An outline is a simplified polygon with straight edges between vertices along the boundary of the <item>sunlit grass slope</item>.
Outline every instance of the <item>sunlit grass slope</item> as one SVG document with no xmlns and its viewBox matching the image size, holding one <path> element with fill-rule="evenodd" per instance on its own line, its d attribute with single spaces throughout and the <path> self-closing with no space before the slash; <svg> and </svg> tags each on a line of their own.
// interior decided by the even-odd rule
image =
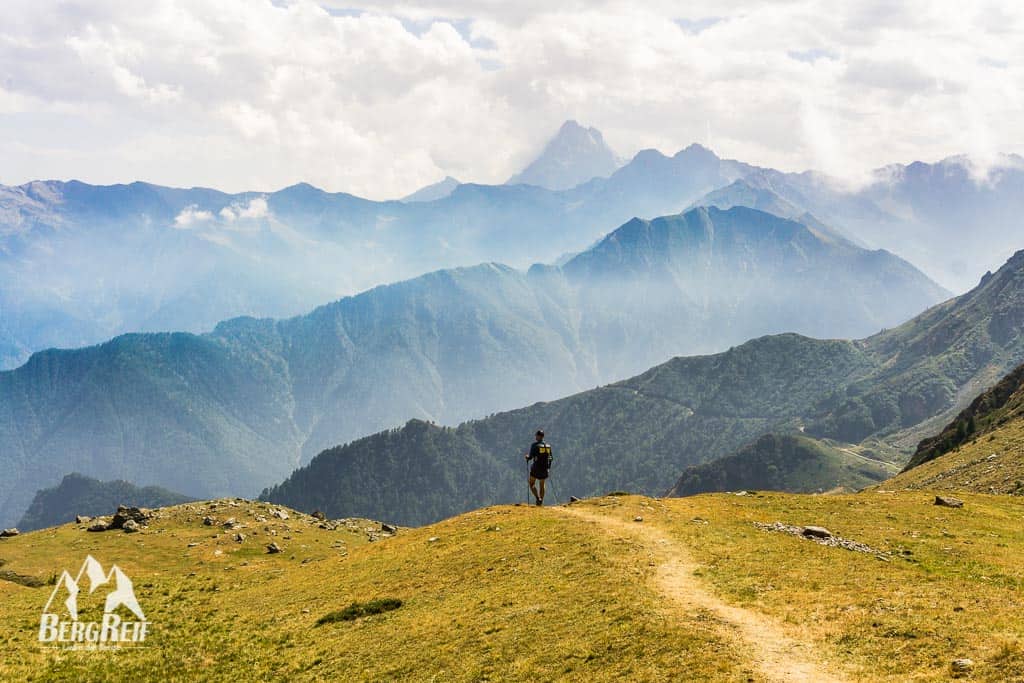
<svg viewBox="0 0 1024 683">
<path fill-rule="evenodd" d="M 656 580 L 660 563 L 675 553 L 688 557 L 694 577 L 713 599 L 766 623 L 765 638 L 786 637 L 801 643 L 802 655 L 842 680 L 948 681 L 954 658 L 973 659 L 972 680 L 1024 681 L 1024 617 L 1018 607 L 1024 580 L 1024 499 L 968 494 L 964 510 L 934 507 L 928 492 L 868 493 L 854 495 L 719 494 L 677 499 L 614 496 L 584 501 L 569 508 L 495 507 L 370 542 L 367 536 L 380 525 L 365 521 L 326 531 L 313 518 L 290 511 L 288 521 L 269 516 L 269 504 L 241 502 L 170 507 L 142 533 L 89 533 L 71 524 L 0 541 L 4 570 L 45 579 L 65 568 L 74 572 L 89 553 L 106 565 L 117 563 L 131 578 L 153 628 L 145 649 L 99 652 L 43 650 L 36 641 L 39 615 L 51 589 L 0 580 L 0 680 L 651 680 L 765 680 L 752 654 L 731 624 L 707 611 L 682 609 Z M 872 546 L 874 553 L 852 552 L 754 526 L 777 521 L 793 525 L 823 525 L 839 536 Z M 379 598 L 402 600 L 397 610 L 317 626 L 321 616 Z M 231 515 L 246 526 L 241 544 L 230 530 L 202 524 L 206 514 L 219 523 Z M 271 539 L 284 549 L 280 554 L 265 554 Z M 628 530 L 639 528 L 656 536 L 633 536 Z"/>
</svg>

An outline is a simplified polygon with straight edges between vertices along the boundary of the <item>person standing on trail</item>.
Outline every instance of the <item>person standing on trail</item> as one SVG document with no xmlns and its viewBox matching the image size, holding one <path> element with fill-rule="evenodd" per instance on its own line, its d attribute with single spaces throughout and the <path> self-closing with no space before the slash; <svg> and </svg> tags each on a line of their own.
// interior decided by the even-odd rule
<svg viewBox="0 0 1024 683">
<path fill-rule="evenodd" d="M 535 441 L 531 446 L 529 451 L 525 456 L 525 460 L 530 461 L 529 478 L 529 488 L 535 499 L 537 506 L 542 506 L 545 494 L 545 484 L 548 477 L 552 461 L 552 449 L 544 440 L 544 434 L 543 430 L 538 429 L 535 435 Z M 535 486 L 539 480 L 539 493 Z"/>
</svg>

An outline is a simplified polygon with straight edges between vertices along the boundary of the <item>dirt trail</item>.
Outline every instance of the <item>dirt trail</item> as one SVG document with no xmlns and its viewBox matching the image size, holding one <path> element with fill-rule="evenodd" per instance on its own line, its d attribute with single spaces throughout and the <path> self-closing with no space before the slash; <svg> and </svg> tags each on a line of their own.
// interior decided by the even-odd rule
<svg viewBox="0 0 1024 683">
<path fill-rule="evenodd" d="M 697 610 L 704 610 L 712 613 L 729 627 L 729 635 L 746 652 L 751 665 L 770 681 L 789 682 L 840 683 L 847 680 L 830 671 L 815 658 L 812 646 L 797 641 L 786 634 L 780 625 L 768 617 L 749 610 L 727 604 L 703 586 L 693 573 L 700 566 L 691 560 L 684 547 L 649 522 L 628 522 L 576 507 L 562 507 L 564 513 L 599 525 L 606 532 L 626 537 L 638 543 L 650 554 L 655 565 L 657 589 L 680 613 L 691 613 Z"/>
</svg>

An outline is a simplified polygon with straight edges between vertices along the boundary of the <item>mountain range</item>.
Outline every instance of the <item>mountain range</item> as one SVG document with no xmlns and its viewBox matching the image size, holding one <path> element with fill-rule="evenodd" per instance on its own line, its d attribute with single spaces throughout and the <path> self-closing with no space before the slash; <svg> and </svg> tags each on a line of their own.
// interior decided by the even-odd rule
<svg viewBox="0 0 1024 683">
<path fill-rule="evenodd" d="M 449 428 L 418 422 L 325 451 L 262 497 L 306 510 L 321 509 L 333 515 L 372 514 L 385 510 L 402 523 L 424 523 L 482 505 L 522 498 L 525 472 L 521 454 L 535 428 L 543 427 L 555 449 L 554 481 L 561 499 L 623 489 L 661 495 L 670 488 L 689 493 L 687 467 L 737 455 L 764 435 L 802 433 L 811 438 L 861 444 L 857 454 L 881 466 L 891 453 L 907 452 L 924 435 L 935 431 L 976 395 L 1024 360 L 1024 254 L 1023 250 L 969 292 L 930 309 L 905 324 L 858 341 L 818 340 L 792 334 L 759 338 L 719 354 L 674 359 L 629 379 L 552 402 L 543 402 Z"/>
<path fill-rule="evenodd" d="M 0 368 L 16 368 L 38 349 L 81 347 L 127 332 L 211 330 L 218 321 L 241 315 L 287 317 L 342 296 L 439 269 L 497 260 L 519 269 L 581 251 L 627 220 L 674 214 L 693 206 L 755 206 L 872 249 L 884 248 L 906 258 L 952 291 L 964 291 L 1013 252 L 1024 236 L 1018 218 L 1024 208 L 1024 160 L 1010 155 L 982 179 L 967 159 L 951 158 L 938 163 L 888 167 L 875 172 L 868 184 L 854 190 L 818 173 L 785 173 L 722 158 L 695 144 L 670 157 L 645 149 L 616 169 L 598 131 L 567 122 L 531 168 L 573 168 L 574 178 L 591 177 L 573 188 L 554 190 L 534 184 L 479 185 L 448 179 L 403 201 L 376 202 L 300 184 L 274 192 L 224 193 L 204 188 L 178 189 L 140 183 L 97 187 L 80 182 L 40 181 L 0 189 Z M 539 170 L 514 180 L 551 185 Z M 589 161 L 595 155 L 606 160 L 600 168 Z"/>
<path fill-rule="evenodd" d="M 0 373 L 0 439 L 7 476 L 0 484 L 0 521 L 13 520 L 28 506 L 31 491 L 51 485 L 70 472 L 158 485 L 193 496 L 253 492 L 280 479 L 324 449 L 415 418 L 449 423 L 560 396 L 636 373 L 675 355 L 716 351 L 760 335 L 791 330 L 817 336 L 858 336 L 895 324 L 945 297 L 943 291 L 910 265 L 885 251 L 869 252 L 798 223 L 742 206 L 726 210 L 701 207 L 676 216 L 630 221 L 561 267 L 537 265 L 525 272 L 497 264 L 441 271 L 337 301 L 303 316 L 281 320 L 240 318 L 222 322 L 209 334 L 168 333 L 124 335 L 102 345 L 75 350 L 39 352 L 17 370 Z"/>
</svg>

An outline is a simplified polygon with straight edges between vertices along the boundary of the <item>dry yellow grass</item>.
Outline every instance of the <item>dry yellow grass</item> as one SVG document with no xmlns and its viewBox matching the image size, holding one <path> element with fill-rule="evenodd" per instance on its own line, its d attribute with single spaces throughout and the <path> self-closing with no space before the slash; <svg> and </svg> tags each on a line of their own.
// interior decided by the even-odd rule
<svg viewBox="0 0 1024 683">
<path fill-rule="evenodd" d="M 362 534 L 317 529 L 313 519 L 294 513 L 288 523 L 275 522 L 283 554 L 265 555 L 266 532 L 239 545 L 229 535 L 201 524 L 202 514 L 180 506 L 170 509 L 143 534 L 89 533 L 71 525 L 4 540 L 0 552 L 12 571 L 45 577 L 66 567 L 74 571 L 89 552 L 106 565 L 117 562 L 132 578 L 153 630 L 145 649 L 116 652 L 64 652 L 41 649 L 36 641 L 39 616 L 51 588 L 28 588 L 0 580 L 0 639 L 5 651 L 0 677 L 5 680 L 559 680 L 745 680 L 742 664 L 712 627 L 698 618 L 687 629 L 678 628 L 646 581 L 647 562 L 635 545 L 610 539 L 545 508 L 509 507 L 482 510 L 422 529 L 403 530 L 395 537 L 368 544 Z M 400 609 L 355 621 L 315 626 L 316 619 L 353 602 L 392 596 L 405 602 Z M 347 554 L 334 546 L 343 540 Z"/>
<path fill-rule="evenodd" d="M 761 681 L 773 665 L 782 677 L 803 670 L 848 680 L 948 680 L 953 658 L 970 656 L 976 663 L 973 680 L 1024 681 L 1023 619 L 1017 606 L 1024 579 L 1024 499 L 967 494 L 963 511 L 932 507 L 929 493 L 872 493 L 845 496 L 715 495 L 665 501 L 623 496 L 589 500 L 565 510 L 509 506 L 485 509 L 369 544 L 361 532 L 323 530 L 303 514 L 270 524 L 285 552 L 267 556 L 268 525 L 251 523 L 251 515 L 266 514 L 263 503 L 216 508 L 215 517 L 236 516 L 250 526 L 241 545 L 217 528 L 201 525 L 206 506 L 170 508 L 142 534 L 88 533 L 72 524 L 0 541 L 5 569 L 45 578 L 64 568 L 75 570 L 89 552 L 106 565 L 117 562 L 131 577 L 153 629 L 145 649 L 104 652 L 45 651 L 36 641 L 39 615 L 51 588 L 29 588 L 0 579 L 0 643 L 3 647 L 2 680 L 642 680 Z M 753 521 L 820 525 L 885 552 L 889 561 L 756 528 Z M 356 620 L 315 626 L 319 617 L 357 601 L 391 597 L 404 601 L 400 609 Z"/>
</svg>

